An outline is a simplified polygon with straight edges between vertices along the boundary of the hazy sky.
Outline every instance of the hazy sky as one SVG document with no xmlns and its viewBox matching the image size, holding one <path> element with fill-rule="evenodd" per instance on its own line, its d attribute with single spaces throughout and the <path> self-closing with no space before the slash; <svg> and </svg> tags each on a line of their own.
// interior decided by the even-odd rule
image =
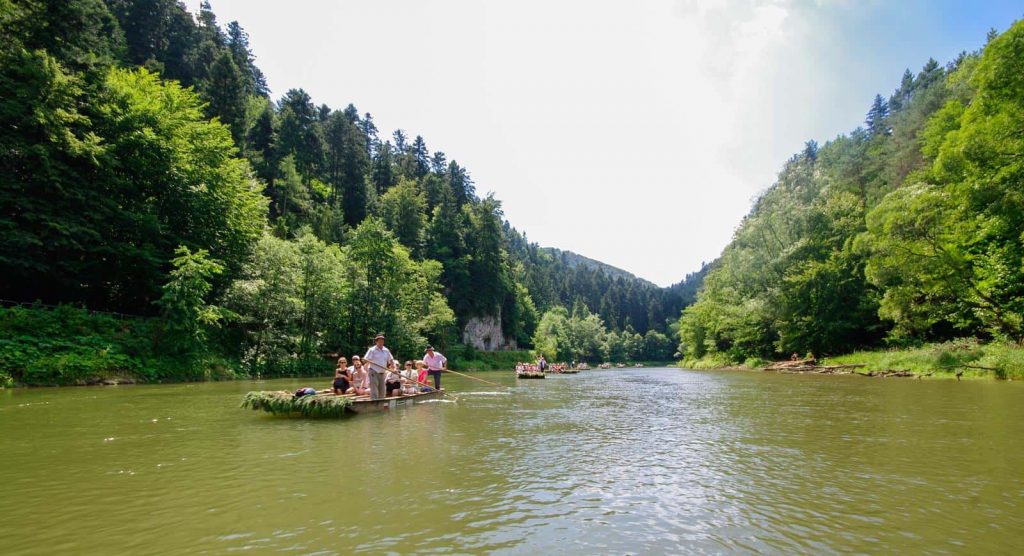
<svg viewBox="0 0 1024 556">
<path fill-rule="evenodd" d="M 907 67 L 916 73 L 930 56 L 945 64 L 960 51 L 980 48 L 990 27 L 1002 30 L 1024 13 L 1022 2 L 825 0 L 477 1 L 386 0 L 330 1 L 210 0 L 221 25 L 237 19 L 249 33 L 252 48 L 276 99 L 290 88 L 305 88 L 317 103 L 341 109 L 349 103 L 373 115 L 383 138 L 399 127 L 468 168 L 481 195 L 492 190 L 502 202 L 507 220 L 541 245 L 571 250 L 622 268 L 663 286 L 677 281 L 719 254 L 757 194 L 772 183 L 784 161 L 814 137 L 820 144 L 860 125 L 876 92 L 889 96 Z"/>
</svg>

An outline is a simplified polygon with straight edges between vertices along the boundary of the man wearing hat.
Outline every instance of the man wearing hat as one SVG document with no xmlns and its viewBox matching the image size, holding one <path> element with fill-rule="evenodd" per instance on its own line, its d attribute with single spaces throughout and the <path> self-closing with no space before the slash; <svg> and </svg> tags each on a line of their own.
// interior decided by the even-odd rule
<svg viewBox="0 0 1024 556">
<path fill-rule="evenodd" d="M 446 370 L 447 360 L 440 352 L 435 352 L 432 345 L 428 345 L 422 361 L 426 364 L 428 370 L 428 374 L 433 377 L 434 381 L 435 390 L 440 390 L 441 378 L 442 371 Z"/>
<path fill-rule="evenodd" d="M 375 400 L 384 398 L 386 393 L 386 383 L 385 385 L 386 374 L 392 363 L 393 359 L 391 352 L 384 345 L 385 338 L 383 334 L 378 334 L 375 338 L 375 345 L 369 348 L 362 360 L 369 363 L 369 378 L 371 395 L 371 399 Z"/>
</svg>

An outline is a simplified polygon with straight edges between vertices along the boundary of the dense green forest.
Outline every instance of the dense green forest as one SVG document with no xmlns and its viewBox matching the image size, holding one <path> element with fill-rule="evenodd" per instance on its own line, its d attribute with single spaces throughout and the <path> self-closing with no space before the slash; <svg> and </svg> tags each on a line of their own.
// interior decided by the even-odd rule
<svg viewBox="0 0 1024 556">
<path fill-rule="evenodd" d="M 567 252 L 541 248 L 505 220 L 498 198 L 479 194 L 468 170 L 442 151 L 430 151 L 424 138 L 396 129 L 389 137 L 379 132 L 370 113 L 318 104 L 300 88 L 273 99 L 241 25 L 234 21 L 222 28 L 207 2 L 195 17 L 177 0 L 0 0 L 0 299 L 35 308 L 0 309 L 0 374 L 29 383 L 68 383 L 106 372 L 154 380 L 210 376 L 293 374 L 320 368 L 326 353 L 354 353 L 364 349 L 371 334 L 383 331 L 398 354 L 413 357 L 429 340 L 456 355 L 468 351 L 461 331 L 473 320 L 487 319 L 500 325 L 494 347 L 530 348 L 538 339 L 566 358 L 580 350 L 536 334 L 546 315 L 594 315 L 601 327 L 600 348 L 586 353 L 591 358 L 667 359 L 675 352 L 674 324 L 686 301 L 680 290 L 660 288 L 629 274 Z M 55 314 L 42 305 L 63 307 Z"/>
<path fill-rule="evenodd" d="M 1024 21 L 1001 34 L 992 31 L 980 52 L 966 53 L 944 66 L 930 59 L 919 72 L 906 71 L 892 95 L 874 97 L 864 125 L 821 146 L 811 141 L 785 164 L 776 182 L 762 194 L 738 228 L 731 242 L 707 273 L 696 303 L 685 309 L 680 323 L 681 349 L 689 363 L 737 364 L 798 354 L 832 355 L 863 348 L 949 342 L 954 348 L 958 339 L 1019 344 L 1024 337 L 1024 46 Z"/>
</svg>

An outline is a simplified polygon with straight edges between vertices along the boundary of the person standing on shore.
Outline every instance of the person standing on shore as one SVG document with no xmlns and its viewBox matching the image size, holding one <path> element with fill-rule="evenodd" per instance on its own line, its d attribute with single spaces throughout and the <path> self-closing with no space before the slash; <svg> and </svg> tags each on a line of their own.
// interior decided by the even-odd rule
<svg viewBox="0 0 1024 556">
<path fill-rule="evenodd" d="M 433 346 L 428 345 L 422 361 L 427 365 L 428 374 L 433 377 L 435 390 L 441 390 L 441 377 L 442 371 L 447 370 L 447 360 L 444 355 L 439 352 L 435 352 Z"/>
<path fill-rule="evenodd" d="M 378 334 L 375 338 L 375 345 L 369 348 L 364 357 L 364 362 L 369 362 L 369 372 L 371 400 L 377 400 L 386 397 L 386 374 L 391 367 L 394 360 L 390 351 L 384 345 L 385 338 L 383 334 Z"/>
</svg>

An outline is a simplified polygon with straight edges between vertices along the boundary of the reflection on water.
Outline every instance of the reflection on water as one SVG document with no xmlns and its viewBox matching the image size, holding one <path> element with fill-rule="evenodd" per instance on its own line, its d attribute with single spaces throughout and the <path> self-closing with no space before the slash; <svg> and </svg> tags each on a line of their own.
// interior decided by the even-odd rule
<svg viewBox="0 0 1024 556">
<path fill-rule="evenodd" d="M 458 403 L 439 403 L 337 421 L 283 420 L 237 409 L 242 392 L 251 389 L 294 389 L 299 381 L 103 388 L 0 391 L 0 545 L 3 553 L 224 552 L 246 550 L 334 553 L 423 552 L 576 553 L 855 552 L 1014 553 L 1024 527 L 1024 386 L 1018 383 L 876 380 L 859 378 L 634 369 L 589 372 L 516 383 L 508 374 L 487 376 L 510 386 L 506 391 L 448 376 L 445 385 L 458 392 Z"/>
</svg>

